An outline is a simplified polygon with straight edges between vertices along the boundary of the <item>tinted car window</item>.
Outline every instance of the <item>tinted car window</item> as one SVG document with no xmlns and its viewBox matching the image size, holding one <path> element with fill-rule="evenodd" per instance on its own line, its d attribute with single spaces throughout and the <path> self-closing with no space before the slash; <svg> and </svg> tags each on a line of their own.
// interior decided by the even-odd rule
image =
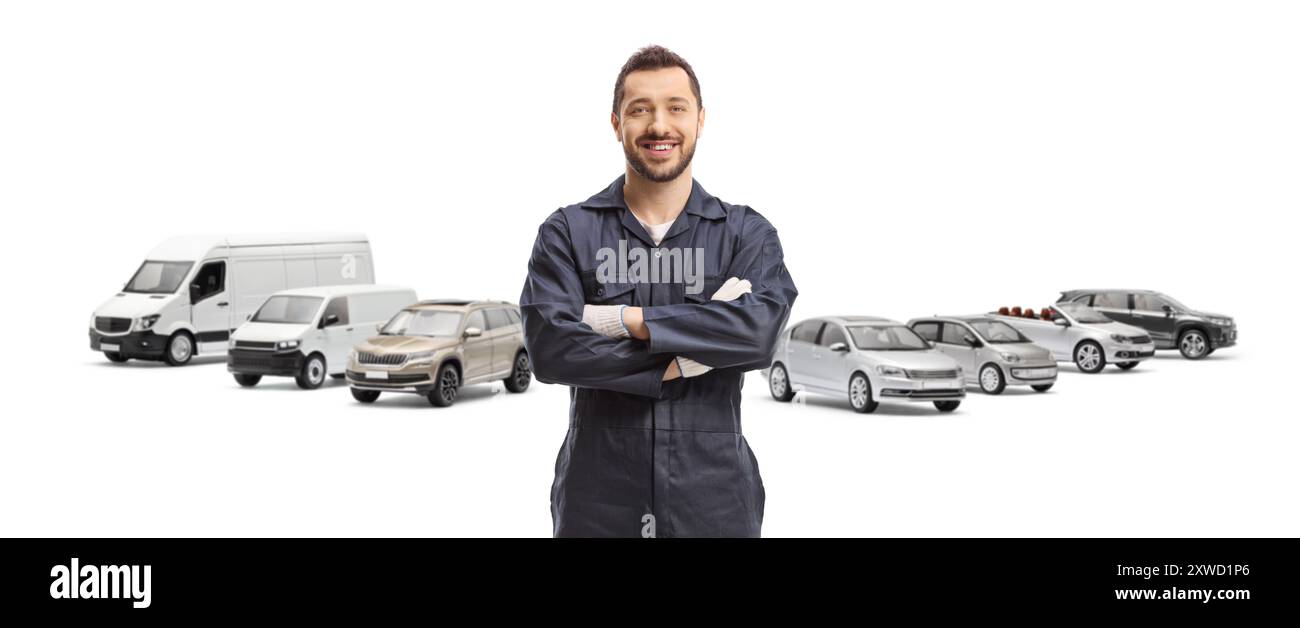
<svg viewBox="0 0 1300 628">
<path fill-rule="evenodd" d="M 224 291 L 224 280 L 226 264 L 224 261 L 206 263 L 195 276 L 194 283 L 200 287 L 195 299 L 200 300 Z"/>
<path fill-rule="evenodd" d="M 336 297 L 331 299 L 322 315 L 322 322 L 332 315 L 336 315 L 338 319 L 334 325 L 343 325 L 348 324 L 348 314 L 347 301 L 346 297 Z"/>
<path fill-rule="evenodd" d="M 817 320 L 800 324 L 794 331 L 792 335 L 792 339 L 800 342 L 815 343 L 822 327 L 825 324 Z"/>
<path fill-rule="evenodd" d="M 913 325 L 913 329 L 917 334 L 930 341 L 938 341 L 939 337 L 939 323 L 935 322 L 924 322 Z"/>
<path fill-rule="evenodd" d="M 1097 294 L 1092 307 L 1104 308 L 1123 309 L 1128 309 L 1127 293 L 1119 292 L 1103 292 Z"/>
<path fill-rule="evenodd" d="M 828 323 L 821 336 L 819 345 L 828 347 L 837 342 L 847 344 L 848 340 L 846 334 L 836 325 Z"/>
<path fill-rule="evenodd" d="M 495 329 L 507 327 L 510 323 L 509 318 L 504 309 L 500 308 L 493 308 L 486 310 L 486 318 L 489 329 Z"/>
<path fill-rule="evenodd" d="M 952 323 L 945 323 L 943 327 L 942 337 L 941 341 L 948 344 L 961 345 L 966 345 L 964 338 L 968 333 L 963 326 Z"/>
<path fill-rule="evenodd" d="M 1155 294 L 1137 294 L 1135 297 L 1135 309 L 1140 310 L 1157 312 L 1162 311 L 1163 307 L 1169 303 L 1166 300 Z"/>
</svg>

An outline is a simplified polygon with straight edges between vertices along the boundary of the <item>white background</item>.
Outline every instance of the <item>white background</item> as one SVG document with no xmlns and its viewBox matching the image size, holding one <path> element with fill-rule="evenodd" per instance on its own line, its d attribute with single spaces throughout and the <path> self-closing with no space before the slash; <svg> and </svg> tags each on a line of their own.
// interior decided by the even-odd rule
<svg viewBox="0 0 1300 628">
<path fill-rule="evenodd" d="M 842 399 L 812 398 L 807 405 L 776 404 L 755 372 L 745 388 L 744 423 L 768 490 L 765 536 L 1296 536 L 1298 526 L 1294 338 L 1295 211 L 1300 207 L 1300 24 L 1295 7 L 1281 2 L 520 3 L 258 2 L 7 2 L 0 10 L 0 207 L 4 215 L 4 410 L 0 431 L 0 534 L 43 536 L 550 535 L 549 490 L 567 419 L 567 388 L 539 385 L 520 396 L 470 389 L 451 410 L 435 410 L 417 396 L 387 397 L 371 408 L 354 403 L 343 385 L 299 392 L 287 378 L 240 390 L 218 360 L 178 369 L 138 362 L 114 366 L 88 348 L 86 325 L 94 307 L 121 287 L 151 247 L 173 234 L 357 229 L 371 236 L 380 282 L 411 285 L 424 297 L 518 298 L 537 225 L 556 207 L 583 200 L 621 174 L 622 156 L 608 123 L 613 81 L 623 61 L 641 45 L 660 42 L 687 57 L 699 73 L 707 115 L 694 175 L 713 195 L 757 208 L 778 227 L 800 295 L 792 318 L 848 313 L 895 317 L 985 311 L 1000 305 L 1047 305 L 1063 288 L 1155 287 L 1195 307 L 1236 316 L 1242 343 L 1196 364 L 1166 353 L 1131 372 L 1086 376 L 1067 366 L 1050 394 L 970 395 L 957 413 L 940 416 L 928 404 L 855 415 Z"/>
</svg>

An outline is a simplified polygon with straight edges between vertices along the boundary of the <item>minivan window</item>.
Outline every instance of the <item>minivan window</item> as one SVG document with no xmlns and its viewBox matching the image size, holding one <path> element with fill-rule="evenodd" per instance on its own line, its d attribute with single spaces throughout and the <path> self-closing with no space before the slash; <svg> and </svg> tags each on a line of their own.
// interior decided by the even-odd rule
<svg viewBox="0 0 1300 628">
<path fill-rule="evenodd" d="M 456 335 L 460 324 L 461 316 L 459 312 L 440 310 L 401 310 L 381 330 L 381 335 L 402 335 L 440 337 L 450 337 Z"/>
<path fill-rule="evenodd" d="M 255 322 L 289 324 L 309 324 L 313 322 L 323 300 L 322 297 L 278 295 L 270 298 L 261 306 L 251 320 Z"/>
<path fill-rule="evenodd" d="M 509 326 L 510 322 L 505 310 L 501 308 L 493 308 L 486 310 L 486 316 L 489 329 L 494 329 L 503 328 Z"/>
<path fill-rule="evenodd" d="M 909 328 L 903 325 L 875 325 L 849 327 L 849 332 L 856 346 L 863 350 L 924 350 L 930 348 L 929 344 Z"/>
<path fill-rule="evenodd" d="M 200 268 L 193 282 L 199 286 L 193 301 L 197 302 L 224 291 L 224 280 L 226 265 L 224 261 L 208 262 Z"/>
<path fill-rule="evenodd" d="M 179 262 L 145 261 L 133 276 L 124 289 L 125 292 L 153 294 L 171 294 L 177 291 L 193 264 L 192 262 Z"/>
</svg>

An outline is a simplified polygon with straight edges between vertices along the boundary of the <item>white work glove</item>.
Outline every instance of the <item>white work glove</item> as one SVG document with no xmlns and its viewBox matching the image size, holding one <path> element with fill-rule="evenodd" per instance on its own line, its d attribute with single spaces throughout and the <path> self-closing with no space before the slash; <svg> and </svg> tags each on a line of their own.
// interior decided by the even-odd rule
<svg viewBox="0 0 1300 628">
<path fill-rule="evenodd" d="M 622 321 L 622 309 L 628 306 L 622 305 L 595 305 L 585 304 L 583 312 L 582 322 L 598 333 L 613 338 L 629 338 L 630 334 Z"/>
<path fill-rule="evenodd" d="M 752 287 L 749 281 L 731 277 L 712 295 L 711 300 L 724 301 L 730 301 L 752 291 Z M 699 376 L 709 371 L 713 368 L 697 362 L 689 358 L 678 356 L 676 359 L 681 376 L 685 378 Z"/>
</svg>

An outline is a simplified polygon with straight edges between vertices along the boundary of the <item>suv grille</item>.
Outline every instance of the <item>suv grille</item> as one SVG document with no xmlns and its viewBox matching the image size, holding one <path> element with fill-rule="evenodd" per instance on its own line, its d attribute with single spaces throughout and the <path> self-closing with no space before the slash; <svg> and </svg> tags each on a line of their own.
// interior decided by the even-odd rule
<svg viewBox="0 0 1300 628">
<path fill-rule="evenodd" d="M 130 330 L 132 321 L 128 318 L 104 317 L 95 317 L 95 327 L 98 331 L 108 333 L 124 333 Z"/>
<path fill-rule="evenodd" d="M 397 366 L 404 364 L 407 358 L 407 354 L 377 354 L 366 352 L 358 352 L 357 359 L 359 364 L 374 365 Z"/>
</svg>

